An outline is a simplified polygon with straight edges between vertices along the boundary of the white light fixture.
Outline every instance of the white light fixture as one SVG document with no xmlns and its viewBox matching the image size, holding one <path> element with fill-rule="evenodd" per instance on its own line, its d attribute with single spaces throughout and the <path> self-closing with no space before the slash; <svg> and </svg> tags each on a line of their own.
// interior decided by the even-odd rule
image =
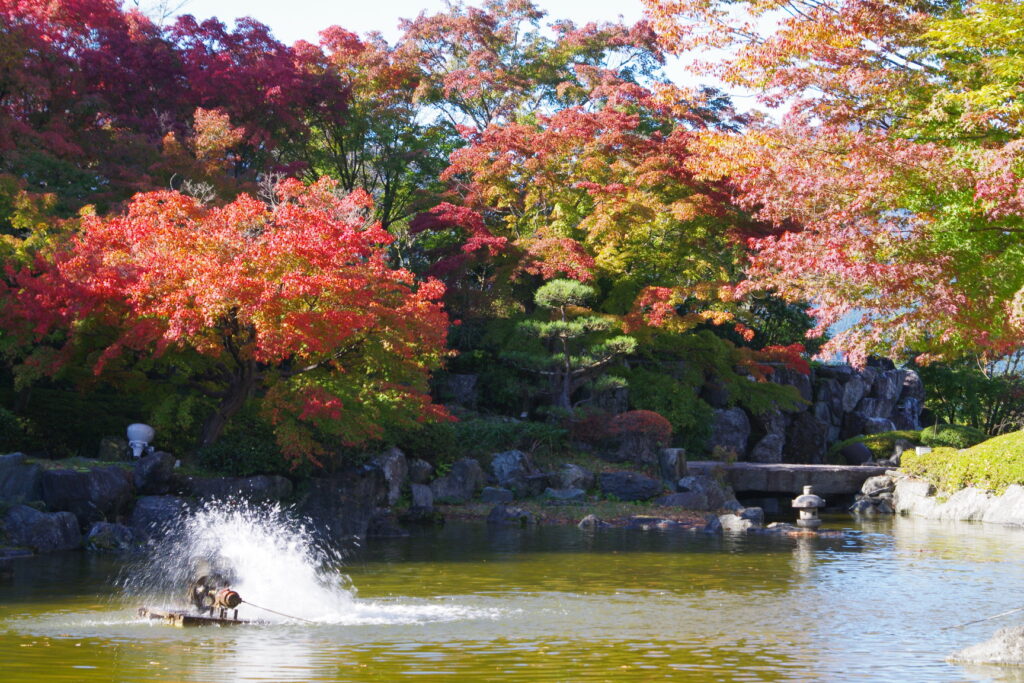
<svg viewBox="0 0 1024 683">
<path fill-rule="evenodd" d="M 154 451 L 153 447 L 149 445 L 155 436 L 155 431 L 151 426 L 140 423 L 135 423 L 128 426 L 127 431 L 127 436 L 129 444 L 133 457 L 138 458 L 145 453 L 150 453 Z"/>
</svg>

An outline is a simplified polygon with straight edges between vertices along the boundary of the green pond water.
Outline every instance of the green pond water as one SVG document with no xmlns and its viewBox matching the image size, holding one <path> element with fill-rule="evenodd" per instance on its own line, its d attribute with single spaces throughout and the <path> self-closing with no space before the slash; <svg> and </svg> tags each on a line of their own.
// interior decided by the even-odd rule
<svg viewBox="0 0 1024 683">
<path fill-rule="evenodd" d="M 15 561 L 14 579 L 0 580 L 0 681 L 325 681 L 427 679 L 440 680 L 947 681 L 1024 680 L 1014 669 L 966 668 L 943 661 L 949 652 L 988 638 L 997 628 L 1016 623 L 1015 616 L 950 631 L 941 628 L 1024 604 L 1024 530 L 902 519 L 858 525 L 848 518 L 836 518 L 828 526 L 848 529 L 842 538 L 709 537 L 679 532 L 604 531 L 586 534 L 574 528 L 490 529 L 480 524 L 458 523 L 412 538 L 373 542 L 351 552 L 336 573 L 337 585 L 319 592 L 303 589 L 302 568 L 284 567 L 280 584 L 272 576 L 275 551 L 259 540 L 246 552 L 266 554 L 244 598 L 317 622 L 286 621 L 231 628 L 178 629 L 144 622 L 134 615 L 140 598 L 116 587 L 126 561 L 114 556 L 68 553 Z M 243 604 L 242 617 L 265 616 Z"/>
</svg>

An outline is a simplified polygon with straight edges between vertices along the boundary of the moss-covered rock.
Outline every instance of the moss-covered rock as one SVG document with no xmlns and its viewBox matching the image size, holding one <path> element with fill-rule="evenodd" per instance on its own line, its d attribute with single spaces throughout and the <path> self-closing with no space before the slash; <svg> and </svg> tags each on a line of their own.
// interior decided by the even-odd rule
<svg viewBox="0 0 1024 683">
<path fill-rule="evenodd" d="M 986 434 L 980 430 L 968 426 L 958 425 L 938 424 L 924 429 L 921 433 L 921 441 L 924 445 L 935 448 L 944 447 L 959 449 L 968 448 L 983 442 L 988 438 Z"/>
<path fill-rule="evenodd" d="M 1024 484 L 1024 430 L 995 437 L 965 450 L 950 448 L 937 448 L 926 454 L 905 453 L 901 462 L 902 469 L 909 474 L 928 480 L 938 489 L 945 492 L 953 492 L 969 486 L 990 489 L 1001 494 L 1010 484 Z"/>
<path fill-rule="evenodd" d="M 898 441 L 903 440 L 915 444 L 920 443 L 921 432 L 910 430 L 899 430 L 859 436 L 836 443 L 831 447 L 826 455 L 825 461 L 829 464 L 846 464 L 842 454 L 843 449 L 854 443 L 862 443 L 871 450 L 874 459 L 887 459 L 893 455 Z"/>
</svg>

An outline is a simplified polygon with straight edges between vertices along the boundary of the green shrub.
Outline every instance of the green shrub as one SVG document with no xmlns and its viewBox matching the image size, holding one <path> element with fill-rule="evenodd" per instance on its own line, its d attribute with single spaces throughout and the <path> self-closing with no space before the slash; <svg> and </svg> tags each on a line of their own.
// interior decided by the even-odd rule
<svg viewBox="0 0 1024 683">
<path fill-rule="evenodd" d="M 925 454 L 906 453 L 901 462 L 902 469 L 909 474 L 923 478 L 934 484 L 939 490 L 950 493 L 971 486 L 993 490 L 1000 494 L 1011 484 L 1024 484 L 1024 430 L 995 437 L 962 451 L 951 448 L 938 448 Z"/>
<path fill-rule="evenodd" d="M 986 440 L 988 436 L 981 431 L 972 427 L 961 425 L 938 424 L 924 429 L 921 433 L 921 441 L 925 446 L 934 447 L 947 447 L 957 449 L 969 448 Z"/>
<path fill-rule="evenodd" d="M 840 452 L 847 446 L 856 443 L 862 443 L 868 447 L 875 459 L 886 459 L 892 456 L 897 440 L 905 440 L 918 445 L 921 441 L 921 432 L 910 430 L 898 430 L 878 434 L 857 436 L 837 443 L 830 448 L 825 457 L 826 463 L 835 464 L 847 464 Z"/>
<path fill-rule="evenodd" d="M 306 461 L 296 469 L 292 469 L 292 463 L 283 456 L 277 443 L 271 426 L 259 417 L 255 408 L 247 406 L 241 413 L 233 418 L 220 438 L 213 444 L 200 448 L 196 453 L 196 461 L 203 468 L 229 476 L 249 476 L 261 474 L 306 474 L 312 466 Z"/>
<path fill-rule="evenodd" d="M 5 453 L 26 448 L 25 443 L 26 434 L 22 422 L 15 414 L 4 408 L 0 407 L 0 453 Z"/>
<path fill-rule="evenodd" d="M 436 464 L 450 460 L 456 452 L 456 431 L 455 424 L 450 422 L 431 423 L 419 424 L 412 427 L 395 428 L 387 440 L 389 444 L 399 448 L 408 458 L 418 458 Z"/>
<path fill-rule="evenodd" d="M 568 436 L 567 429 L 550 423 L 502 420 L 498 419 L 473 419 L 455 423 L 456 449 L 460 457 L 479 457 L 512 449 L 543 453 L 563 451 L 567 448 Z"/>
</svg>

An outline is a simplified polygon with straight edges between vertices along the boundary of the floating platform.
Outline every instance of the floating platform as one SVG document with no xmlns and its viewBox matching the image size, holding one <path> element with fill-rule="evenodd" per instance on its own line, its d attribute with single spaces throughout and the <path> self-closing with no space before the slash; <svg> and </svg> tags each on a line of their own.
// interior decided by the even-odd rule
<svg viewBox="0 0 1024 683">
<path fill-rule="evenodd" d="M 207 626 L 232 626 L 254 624 L 259 622 L 229 618 L 222 618 L 211 616 L 197 615 L 182 611 L 174 611 L 154 610 L 144 607 L 140 607 L 137 614 L 141 617 L 146 618 L 179 628 Z"/>
</svg>

